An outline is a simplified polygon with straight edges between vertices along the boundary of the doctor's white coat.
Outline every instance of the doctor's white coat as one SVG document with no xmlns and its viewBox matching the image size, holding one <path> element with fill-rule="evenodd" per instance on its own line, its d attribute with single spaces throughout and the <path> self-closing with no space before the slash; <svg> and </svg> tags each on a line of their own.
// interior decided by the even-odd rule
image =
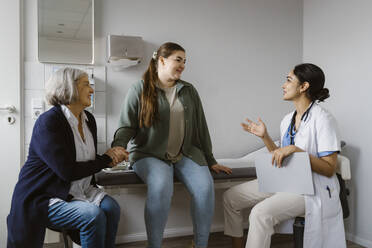
<svg viewBox="0 0 372 248">
<path fill-rule="evenodd" d="M 325 176 L 312 172 L 315 195 L 305 195 L 305 217 L 306 221 L 304 233 L 304 248 L 346 248 L 346 244 L 342 209 L 339 197 L 340 186 L 336 174 L 329 178 Z M 327 111 L 315 103 L 309 111 L 308 117 L 303 120 L 300 125 L 295 136 L 295 145 L 313 155 L 318 157 L 318 153 L 330 151 L 340 151 L 340 142 L 338 132 L 337 124 L 333 116 Z M 281 122 L 280 131 L 282 140 L 286 133 L 290 124 L 293 112 L 285 116 Z"/>
</svg>

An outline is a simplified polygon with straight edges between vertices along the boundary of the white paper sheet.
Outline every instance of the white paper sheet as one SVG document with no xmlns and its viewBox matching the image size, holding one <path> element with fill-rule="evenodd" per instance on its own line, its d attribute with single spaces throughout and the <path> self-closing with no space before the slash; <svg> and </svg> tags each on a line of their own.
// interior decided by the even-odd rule
<svg viewBox="0 0 372 248">
<path fill-rule="evenodd" d="M 271 165 L 272 158 L 272 154 L 268 153 L 260 154 L 256 155 L 255 164 L 260 192 L 270 192 L 268 193 L 285 192 L 313 195 L 314 191 L 310 162 L 308 153 L 304 152 L 295 153 L 284 159 L 281 168 Z"/>
</svg>

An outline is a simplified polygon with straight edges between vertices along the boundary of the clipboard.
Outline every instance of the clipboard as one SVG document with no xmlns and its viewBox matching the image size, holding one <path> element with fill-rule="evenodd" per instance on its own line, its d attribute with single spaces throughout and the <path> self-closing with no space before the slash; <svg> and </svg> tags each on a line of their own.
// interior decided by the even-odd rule
<svg viewBox="0 0 372 248">
<path fill-rule="evenodd" d="M 314 189 L 313 180 L 309 156 L 308 152 L 296 152 L 284 159 L 280 168 L 272 165 L 272 154 L 266 153 L 258 154 L 255 159 L 255 164 L 259 187 L 259 192 L 266 192 L 270 193 L 283 192 L 295 193 L 299 194 L 314 195 Z"/>
</svg>

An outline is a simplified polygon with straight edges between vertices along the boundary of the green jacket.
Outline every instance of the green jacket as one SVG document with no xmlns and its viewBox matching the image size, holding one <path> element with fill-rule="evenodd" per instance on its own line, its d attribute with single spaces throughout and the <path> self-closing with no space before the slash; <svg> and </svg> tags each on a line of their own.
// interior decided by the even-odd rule
<svg viewBox="0 0 372 248">
<path fill-rule="evenodd" d="M 140 96 L 143 89 L 143 80 L 132 85 L 128 92 L 122 107 L 119 123 L 119 127 L 115 134 L 114 140 L 110 146 L 121 146 L 126 148 L 129 141 L 130 146 L 128 150 L 130 153 L 129 158 L 131 163 L 146 157 L 154 157 L 166 161 L 166 151 L 168 142 L 170 113 L 168 100 L 166 99 L 165 92 L 161 89 L 157 87 L 158 103 L 158 115 L 150 128 L 139 127 L 140 100 Z M 200 165 L 206 165 L 210 166 L 217 163 L 212 153 L 212 145 L 201 101 L 196 89 L 191 84 L 179 79 L 176 84 L 178 97 L 184 108 L 185 132 L 184 142 L 181 149 L 182 154 Z"/>
</svg>

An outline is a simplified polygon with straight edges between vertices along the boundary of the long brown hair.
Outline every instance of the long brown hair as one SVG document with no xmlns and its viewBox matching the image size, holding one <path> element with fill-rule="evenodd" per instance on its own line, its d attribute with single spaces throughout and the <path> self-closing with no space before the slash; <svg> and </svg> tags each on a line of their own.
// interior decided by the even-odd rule
<svg viewBox="0 0 372 248">
<path fill-rule="evenodd" d="M 161 45 L 158 50 L 154 53 L 150 62 L 148 68 L 142 77 L 144 82 L 142 91 L 141 96 L 141 107 L 139 119 L 139 127 L 150 127 L 153 123 L 156 117 L 157 113 L 157 97 L 156 84 L 159 79 L 158 76 L 157 69 L 159 56 L 167 58 L 176 51 L 181 51 L 185 52 L 184 48 L 177 44 L 172 42 L 168 42 Z"/>
</svg>

